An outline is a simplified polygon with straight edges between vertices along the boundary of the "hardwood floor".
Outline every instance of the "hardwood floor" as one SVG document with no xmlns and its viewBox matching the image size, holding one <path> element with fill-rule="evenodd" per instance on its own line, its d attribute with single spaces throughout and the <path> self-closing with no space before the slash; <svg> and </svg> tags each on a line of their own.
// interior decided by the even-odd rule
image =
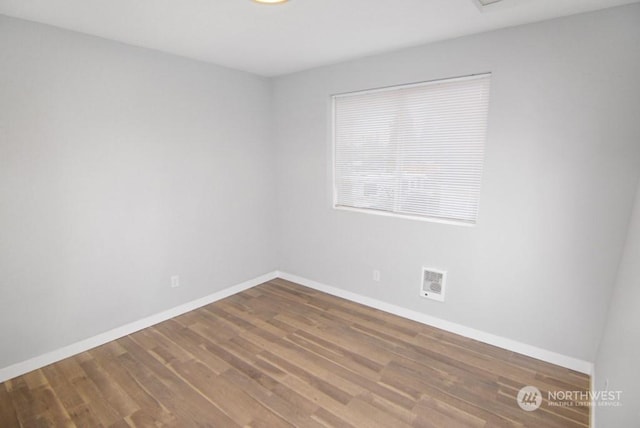
<svg viewBox="0 0 640 428">
<path fill-rule="evenodd" d="M 76 426 L 81 427 L 173 426 L 252 427 L 482 427 L 585 427 L 589 425 L 589 408 L 548 406 L 547 391 L 588 390 L 589 377 L 581 374 L 321 293 L 283 280 L 278 279 L 110 343 L 0 384 L 0 427 Z M 530 384 L 540 389 L 545 399 L 540 409 L 528 413 L 519 408 L 515 398 L 519 388 Z"/>
</svg>

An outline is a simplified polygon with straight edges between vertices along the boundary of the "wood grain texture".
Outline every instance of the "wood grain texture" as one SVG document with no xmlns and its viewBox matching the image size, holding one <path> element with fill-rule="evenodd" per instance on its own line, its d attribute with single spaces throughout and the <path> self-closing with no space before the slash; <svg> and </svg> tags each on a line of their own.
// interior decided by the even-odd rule
<svg viewBox="0 0 640 428">
<path fill-rule="evenodd" d="M 54 364 L 0 384 L 0 427 L 281 427 L 589 427 L 589 408 L 575 405 L 550 406 L 546 399 L 548 391 L 588 391 L 589 376 L 433 328 L 288 282 L 277 279 L 212 304 Z M 545 399 L 540 409 L 527 413 L 518 407 L 515 396 L 524 385 L 537 386 Z"/>
</svg>

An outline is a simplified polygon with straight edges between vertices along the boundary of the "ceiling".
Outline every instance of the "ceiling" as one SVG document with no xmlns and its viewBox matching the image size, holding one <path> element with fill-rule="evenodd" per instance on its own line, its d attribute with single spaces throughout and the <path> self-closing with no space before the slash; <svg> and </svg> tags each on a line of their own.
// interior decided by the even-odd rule
<svg viewBox="0 0 640 428">
<path fill-rule="evenodd" d="M 401 48 L 449 38 L 636 2 L 640 0 L 504 0 L 481 9 L 474 0 L 293 0 L 281 5 L 262 5 L 250 0 L 0 0 L 0 14 L 31 20 L 143 47 L 151 48 L 266 76 L 274 76 Z"/>
</svg>

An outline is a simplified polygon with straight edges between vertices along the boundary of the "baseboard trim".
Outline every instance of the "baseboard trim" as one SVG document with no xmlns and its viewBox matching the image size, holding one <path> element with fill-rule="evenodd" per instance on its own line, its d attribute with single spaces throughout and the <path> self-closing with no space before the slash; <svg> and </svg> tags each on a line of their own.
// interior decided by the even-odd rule
<svg viewBox="0 0 640 428">
<path fill-rule="evenodd" d="M 139 320 L 58 349 L 0 369 L 0 383 L 88 350 L 154 325 L 217 301 L 276 278 L 279 272 L 274 271 L 224 289 L 206 296 Z"/>
<path fill-rule="evenodd" d="M 279 271 L 277 277 L 293 282 L 336 296 L 421 323 L 505 349 L 586 374 L 591 375 L 593 371 L 593 363 L 575 358 L 492 334 L 411 310 L 375 299 L 321 283 L 302 277 L 285 272 Z"/>
<path fill-rule="evenodd" d="M 238 293 L 279 277 L 317 290 L 428 325 L 531 357 L 593 376 L 593 363 L 564 355 L 441 319 L 345 290 L 282 271 L 274 271 L 178 306 L 58 349 L 0 369 L 0 383 L 112 341 Z M 595 422 L 592 408 L 592 425 Z M 592 391 L 595 386 L 592 379 Z"/>
</svg>

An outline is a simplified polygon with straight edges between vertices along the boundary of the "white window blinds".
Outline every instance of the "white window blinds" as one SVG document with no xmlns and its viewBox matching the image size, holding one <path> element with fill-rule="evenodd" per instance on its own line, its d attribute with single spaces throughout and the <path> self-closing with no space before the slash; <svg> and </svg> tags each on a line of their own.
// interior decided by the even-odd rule
<svg viewBox="0 0 640 428">
<path fill-rule="evenodd" d="M 334 206 L 339 207 L 361 209 L 373 212 L 446 220 L 475 224 L 478 210 L 488 111 L 490 74 L 481 75 L 337 95 L 333 96 L 334 110 Z"/>
</svg>

